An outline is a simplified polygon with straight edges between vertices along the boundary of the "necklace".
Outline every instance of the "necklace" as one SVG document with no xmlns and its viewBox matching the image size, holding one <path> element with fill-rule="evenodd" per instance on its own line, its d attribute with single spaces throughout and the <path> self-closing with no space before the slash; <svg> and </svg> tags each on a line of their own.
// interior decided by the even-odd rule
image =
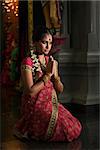
<svg viewBox="0 0 100 150">
<path fill-rule="evenodd" d="M 42 76 L 43 72 L 45 73 L 46 71 L 46 59 L 44 54 L 40 55 L 37 54 L 37 47 L 35 44 L 31 46 L 30 49 L 31 58 L 33 63 L 32 64 L 32 70 L 33 78 L 35 82 L 39 79 L 41 73 Z"/>
<path fill-rule="evenodd" d="M 36 50 L 36 46 L 34 45 L 35 46 L 31 47 L 30 51 L 31 55 L 32 63 L 33 61 L 32 68 L 32 73 L 34 77 L 35 75 L 35 73 L 39 71 L 41 72 L 41 69 L 39 61 L 37 55 L 35 54 Z"/>
</svg>

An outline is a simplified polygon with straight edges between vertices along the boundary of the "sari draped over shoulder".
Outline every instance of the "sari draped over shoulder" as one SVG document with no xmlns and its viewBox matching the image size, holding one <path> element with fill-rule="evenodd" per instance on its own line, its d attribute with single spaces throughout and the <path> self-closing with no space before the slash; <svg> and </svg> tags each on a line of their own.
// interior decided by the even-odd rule
<svg viewBox="0 0 100 150">
<path fill-rule="evenodd" d="M 31 138 L 38 140 L 58 141 L 71 141 L 74 139 L 78 138 L 79 134 L 80 136 L 81 128 L 82 128 L 80 123 L 78 119 L 73 116 L 68 110 L 63 107 L 63 105 L 58 102 L 58 100 L 56 92 L 53 86 L 53 83 L 49 80 L 41 91 L 36 95 L 32 97 L 31 97 L 24 92 L 22 96 L 21 116 L 21 117 L 17 122 L 15 126 L 16 130 L 22 135 L 30 135 Z M 34 65 L 30 57 L 28 57 L 24 59 L 22 63 L 22 69 L 24 69 L 28 71 L 32 71 L 32 68 Z M 38 72 L 38 78 L 40 78 L 43 74 L 40 69 L 40 72 Z M 48 61 L 48 58 L 45 59 Z M 32 79 L 35 80 L 35 79 L 36 78 Z"/>
</svg>

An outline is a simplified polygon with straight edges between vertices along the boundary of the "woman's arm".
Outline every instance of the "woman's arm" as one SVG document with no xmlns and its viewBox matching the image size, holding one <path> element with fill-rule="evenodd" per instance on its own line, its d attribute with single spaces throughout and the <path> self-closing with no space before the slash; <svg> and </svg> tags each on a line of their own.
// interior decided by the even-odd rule
<svg viewBox="0 0 100 150">
<path fill-rule="evenodd" d="M 23 82 L 25 89 L 26 93 L 30 95 L 30 96 L 34 96 L 41 90 L 42 90 L 45 85 L 48 81 L 49 80 L 51 79 L 52 73 L 52 62 L 50 62 L 47 67 L 46 73 L 35 83 L 33 82 L 32 67 L 28 65 L 22 65 L 21 69 L 21 73 Z"/>
<path fill-rule="evenodd" d="M 56 90 L 56 91 L 61 92 L 63 92 L 63 88 L 64 88 L 59 76 L 56 78 L 54 78 L 54 86 Z"/>
<path fill-rule="evenodd" d="M 63 92 L 63 88 L 64 88 L 59 75 L 58 72 L 58 63 L 55 59 L 54 61 L 54 73 L 53 80 L 54 86 L 56 90 L 56 91 L 61 92 Z"/>
<path fill-rule="evenodd" d="M 42 90 L 45 84 L 49 79 L 50 81 L 50 77 L 49 73 L 44 75 L 42 78 L 35 83 L 33 82 L 33 78 L 32 74 L 31 67 L 27 66 L 27 69 L 21 69 L 22 80 L 23 80 L 24 85 L 26 93 L 30 95 L 30 96 L 34 96 L 41 90 Z"/>
</svg>

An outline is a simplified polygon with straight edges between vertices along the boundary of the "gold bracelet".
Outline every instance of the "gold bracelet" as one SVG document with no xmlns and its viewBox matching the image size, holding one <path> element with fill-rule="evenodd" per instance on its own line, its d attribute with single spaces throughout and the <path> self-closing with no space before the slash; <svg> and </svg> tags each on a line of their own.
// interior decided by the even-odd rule
<svg viewBox="0 0 100 150">
<path fill-rule="evenodd" d="M 60 77 L 58 75 L 55 79 L 56 82 L 59 82 L 60 81 Z"/>
<path fill-rule="evenodd" d="M 44 86 L 48 81 L 49 79 L 50 81 L 50 74 L 48 72 L 47 74 L 43 76 L 42 81 L 44 82 Z"/>
</svg>

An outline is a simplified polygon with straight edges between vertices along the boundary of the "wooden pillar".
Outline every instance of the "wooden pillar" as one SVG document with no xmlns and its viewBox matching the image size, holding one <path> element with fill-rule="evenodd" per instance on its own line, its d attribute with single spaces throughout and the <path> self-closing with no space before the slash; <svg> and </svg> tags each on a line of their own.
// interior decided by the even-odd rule
<svg viewBox="0 0 100 150">
<path fill-rule="evenodd" d="M 28 39 L 29 49 L 31 46 L 32 41 L 33 27 L 33 0 L 28 0 Z"/>
</svg>

